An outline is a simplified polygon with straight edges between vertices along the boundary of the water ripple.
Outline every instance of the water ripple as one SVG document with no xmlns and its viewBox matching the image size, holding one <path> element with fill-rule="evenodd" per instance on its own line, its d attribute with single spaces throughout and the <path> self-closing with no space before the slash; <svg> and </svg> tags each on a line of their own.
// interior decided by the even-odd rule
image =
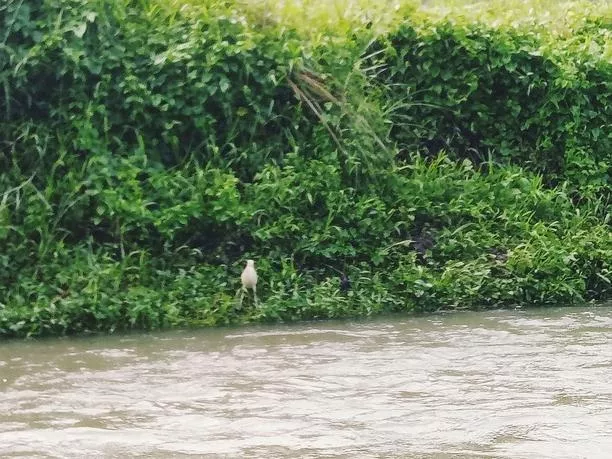
<svg viewBox="0 0 612 459">
<path fill-rule="evenodd" d="M 36 342 L 11 342 L 0 345 L 0 457 L 59 457 L 282 457 L 557 458 L 608 458 L 612 444 L 612 308 L 594 308 L 466 313 L 420 318 L 388 318 L 365 322 L 336 322 L 226 330 L 208 330 Z"/>
</svg>

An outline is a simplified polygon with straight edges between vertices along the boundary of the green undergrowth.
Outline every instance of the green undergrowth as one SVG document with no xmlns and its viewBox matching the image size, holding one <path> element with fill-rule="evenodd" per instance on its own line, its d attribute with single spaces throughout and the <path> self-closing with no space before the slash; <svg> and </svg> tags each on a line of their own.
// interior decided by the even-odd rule
<svg viewBox="0 0 612 459">
<path fill-rule="evenodd" d="M 610 8 L 597 2 L 568 2 L 564 21 L 544 2 L 508 2 L 503 15 L 491 15 L 491 6 L 465 4 L 421 7 L 415 2 L 321 2 L 117 0 L 8 0 L 0 10 L 0 336 L 33 336 L 191 325 L 212 326 L 252 322 L 351 317 L 390 312 L 413 312 L 605 301 L 612 297 L 610 182 L 612 158 L 612 65 Z M 239 276 L 247 258 L 257 260 L 259 305 L 238 301 Z M 341 292 L 338 271 L 348 274 L 352 288 Z"/>
</svg>

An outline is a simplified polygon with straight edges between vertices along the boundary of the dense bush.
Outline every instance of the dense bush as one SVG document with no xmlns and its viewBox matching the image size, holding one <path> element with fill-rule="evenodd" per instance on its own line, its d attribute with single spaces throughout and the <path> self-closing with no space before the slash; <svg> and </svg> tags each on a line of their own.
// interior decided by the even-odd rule
<svg viewBox="0 0 612 459">
<path fill-rule="evenodd" d="M 604 20 L 589 19 L 569 38 L 507 28 L 424 17 L 408 4 L 383 26 L 359 15 L 334 27 L 322 22 L 320 34 L 232 1 L 82 0 L 10 0 L 0 5 L 0 272 L 0 336 L 25 336 L 197 324 L 202 325 L 357 316 L 385 312 L 571 303 L 612 297 L 612 238 L 610 230 L 611 72 L 604 36 L 611 28 Z M 239 275 L 246 257 L 256 259 L 262 281 L 258 287 L 261 306 L 236 302 Z M 353 287 L 346 293 L 339 290 L 338 270 L 349 274 Z"/>
<path fill-rule="evenodd" d="M 507 28 L 495 28 L 477 23 L 460 24 L 444 21 L 424 24 L 406 23 L 390 34 L 375 48 L 384 49 L 384 56 L 376 54 L 376 60 L 385 64 L 379 76 L 389 89 L 388 99 L 409 101 L 393 113 L 392 137 L 403 150 L 435 154 L 443 148 L 451 152 L 456 158 L 469 158 L 476 162 L 493 161 L 504 164 L 513 162 L 543 175 L 550 186 L 567 180 L 577 195 L 610 198 L 612 155 L 612 63 L 600 54 L 602 48 L 593 41 L 565 40 L 562 47 L 545 49 L 538 33 Z M 598 37 L 606 28 L 588 22 L 575 32 L 577 36 Z"/>
</svg>

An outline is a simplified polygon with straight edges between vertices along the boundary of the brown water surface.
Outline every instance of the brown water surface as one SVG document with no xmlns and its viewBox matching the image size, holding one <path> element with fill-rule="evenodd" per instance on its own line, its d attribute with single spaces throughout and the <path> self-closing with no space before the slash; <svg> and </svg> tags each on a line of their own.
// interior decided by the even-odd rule
<svg viewBox="0 0 612 459">
<path fill-rule="evenodd" d="M 566 458 L 612 458 L 612 307 L 461 313 L 420 318 L 390 317 L 374 321 L 309 323 L 299 325 L 169 332 L 123 336 L 0 343 L 0 457 L 72 457 L 76 458 L 137 457 L 283 457 Z"/>
</svg>

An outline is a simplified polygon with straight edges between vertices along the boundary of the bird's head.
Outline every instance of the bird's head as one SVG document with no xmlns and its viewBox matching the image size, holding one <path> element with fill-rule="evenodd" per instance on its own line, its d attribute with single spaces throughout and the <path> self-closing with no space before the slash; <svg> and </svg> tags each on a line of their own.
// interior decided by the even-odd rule
<svg viewBox="0 0 612 459">
<path fill-rule="evenodd" d="M 250 259 L 248 260 L 247 261 L 247 267 L 254 267 L 255 262 L 253 262 L 255 261 Z"/>
</svg>

